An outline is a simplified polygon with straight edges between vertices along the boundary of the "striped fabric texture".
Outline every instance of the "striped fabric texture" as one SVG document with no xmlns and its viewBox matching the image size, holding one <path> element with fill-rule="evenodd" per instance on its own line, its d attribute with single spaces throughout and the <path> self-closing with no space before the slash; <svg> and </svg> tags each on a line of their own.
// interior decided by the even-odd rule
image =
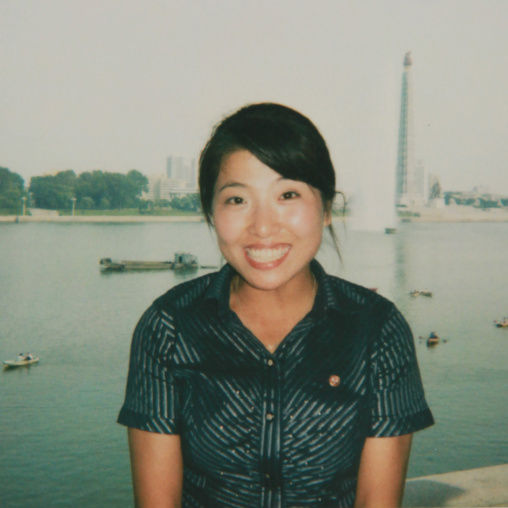
<svg viewBox="0 0 508 508">
<path fill-rule="evenodd" d="M 210 508 L 348 507 L 353 506 L 360 455 L 366 437 L 395 436 L 413 432 L 433 424 L 433 418 L 425 400 L 411 333 L 408 324 L 393 304 L 374 292 L 325 273 L 316 260 L 310 264 L 319 286 L 313 309 L 288 335 L 272 355 L 229 308 L 229 289 L 234 270 L 227 264 L 218 272 L 181 284 L 157 299 L 141 318 L 134 332 L 125 401 L 117 421 L 126 426 L 148 431 L 180 435 L 184 462 L 183 507 Z"/>
</svg>

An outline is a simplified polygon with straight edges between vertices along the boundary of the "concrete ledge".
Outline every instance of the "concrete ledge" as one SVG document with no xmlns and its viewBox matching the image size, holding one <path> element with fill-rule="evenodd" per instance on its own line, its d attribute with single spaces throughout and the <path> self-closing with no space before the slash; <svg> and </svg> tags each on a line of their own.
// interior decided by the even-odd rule
<svg viewBox="0 0 508 508">
<path fill-rule="evenodd" d="M 465 508 L 480 507 L 508 507 L 508 464 L 489 467 L 409 479 L 406 484 L 403 506 L 408 508 L 427 507 L 461 507 Z"/>
</svg>

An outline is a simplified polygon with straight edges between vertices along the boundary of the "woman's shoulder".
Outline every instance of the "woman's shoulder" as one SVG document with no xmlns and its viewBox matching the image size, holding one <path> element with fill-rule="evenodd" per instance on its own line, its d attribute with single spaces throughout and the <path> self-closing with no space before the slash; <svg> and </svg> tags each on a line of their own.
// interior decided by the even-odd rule
<svg viewBox="0 0 508 508">
<path fill-rule="evenodd" d="M 218 276 L 220 272 L 213 272 L 181 283 L 173 287 L 154 301 L 152 307 L 159 310 L 168 311 L 172 310 L 177 311 L 181 311 L 188 308 L 193 309 L 202 301 L 208 290 Z"/>
<path fill-rule="evenodd" d="M 334 295 L 335 301 L 334 307 L 340 312 L 344 314 L 349 314 L 352 318 L 360 320 L 365 326 L 369 326 L 380 330 L 381 344 L 385 335 L 391 337 L 390 341 L 393 342 L 393 338 L 396 334 L 401 340 L 412 339 L 410 328 L 405 318 L 395 304 L 372 288 L 365 287 L 335 276 L 327 275 L 327 285 L 331 288 Z"/>
<path fill-rule="evenodd" d="M 215 272 L 178 284 L 159 297 L 154 300 L 144 312 L 137 323 L 135 331 L 135 336 L 144 337 L 152 337 L 154 334 L 163 337 L 172 336 L 175 329 L 175 321 L 181 313 L 192 312 L 196 310 L 210 286 L 219 272 Z"/>
<path fill-rule="evenodd" d="M 333 275 L 326 274 L 326 284 L 331 294 L 329 297 L 336 302 L 339 308 L 345 311 L 356 313 L 365 311 L 371 309 L 382 310 L 389 313 L 395 306 L 390 300 L 377 292 L 377 288 L 370 288 L 361 285 Z"/>
</svg>

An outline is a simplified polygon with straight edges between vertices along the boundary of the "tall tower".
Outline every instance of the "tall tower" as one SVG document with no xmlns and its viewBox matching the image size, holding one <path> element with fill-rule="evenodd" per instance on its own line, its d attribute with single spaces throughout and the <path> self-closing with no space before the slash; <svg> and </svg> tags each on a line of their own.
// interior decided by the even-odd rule
<svg viewBox="0 0 508 508">
<path fill-rule="evenodd" d="M 406 52 L 404 60 L 404 69 L 402 80 L 401 102 L 396 175 L 396 203 L 400 205 L 422 204 L 424 200 L 423 189 L 422 191 L 423 174 L 421 174 L 421 167 L 418 172 L 415 164 L 414 141 L 413 108 L 412 104 L 413 99 L 411 67 L 412 65 L 411 52 Z"/>
</svg>

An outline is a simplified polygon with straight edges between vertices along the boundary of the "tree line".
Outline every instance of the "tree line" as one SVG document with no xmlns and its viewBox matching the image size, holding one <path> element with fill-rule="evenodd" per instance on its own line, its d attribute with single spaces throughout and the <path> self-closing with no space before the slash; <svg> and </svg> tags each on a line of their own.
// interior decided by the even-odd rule
<svg viewBox="0 0 508 508">
<path fill-rule="evenodd" d="M 14 213 L 18 213 L 21 206 L 21 199 L 25 196 L 27 206 L 56 210 L 70 209 L 73 205 L 78 209 L 86 210 L 95 209 L 118 209 L 138 207 L 143 192 L 148 190 L 148 178 L 134 168 L 126 174 L 115 173 L 98 170 L 83 172 L 79 176 L 72 170 L 61 171 L 53 175 L 36 176 L 31 178 L 29 189 L 25 189 L 23 177 L 5 168 L 0 168 L 0 209 Z"/>
<path fill-rule="evenodd" d="M 154 201 L 148 200 L 144 200 L 140 206 L 140 210 L 144 210 L 148 212 L 152 211 L 157 208 L 162 209 L 167 208 L 169 209 L 190 212 L 201 212 L 201 204 L 199 194 L 197 193 L 188 194 L 181 196 L 174 196 L 171 200 L 163 199 L 158 199 Z"/>
<path fill-rule="evenodd" d="M 508 197 L 490 193 L 485 193 L 481 194 L 464 192 L 444 192 L 444 200 L 446 205 L 454 204 L 466 206 L 472 206 L 477 208 L 484 209 L 508 207 Z"/>
<path fill-rule="evenodd" d="M 153 213 L 155 209 L 170 209 L 191 212 L 200 212 L 200 205 L 198 193 L 174 197 L 170 200 L 162 199 L 154 201 L 141 199 L 142 193 L 148 191 L 148 178 L 137 170 L 133 169 L 126 174 L 107 172 L 101 170 L 87 171 L 78 175 L 72 170 L 61 171 L 53 175 L 36 176 L 31 178 L 29 189 L 25 188 L 24 180 L 20 175 L 12 172 L 8 169 L 0 167 L 0 213 L 19 214 L 21 210 L 23 197 L 27 207 L 55 210 L 69 210 L 73 207 L 77 210 L 114 210 L 130 208 L 138 208 L 140 213 Z"/>
<path fill-rule="evenodd" d="M 77 176 L 73 170 L 62 171 L 54 175 L 38 176 L 32 178 L 30 183 L 29 192 L 33 201 L 33 205 L 39 208 L 54 209 L 68 209 L 71 205 L 72 199 L 76 200 L 75 205 L 77 209 L 87 210 L 92 209 L 120 209 L 137 207 L 143 191 L 148 190 L 148 179 L 138 171 L 134 169 L 125 174 L 106 172 L 98 170 L 84 172 Z"/>
</svg>

